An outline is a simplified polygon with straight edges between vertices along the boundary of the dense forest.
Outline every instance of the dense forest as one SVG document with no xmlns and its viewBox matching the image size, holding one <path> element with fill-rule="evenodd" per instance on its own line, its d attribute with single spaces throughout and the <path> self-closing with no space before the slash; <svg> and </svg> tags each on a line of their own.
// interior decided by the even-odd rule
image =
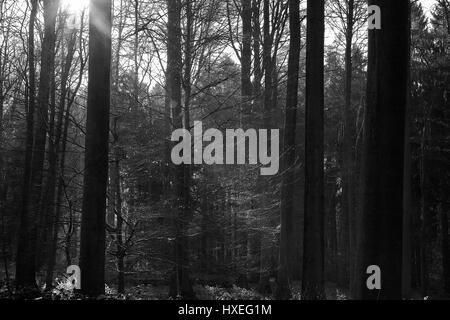
<svg viewBox="0 0 450 320">
<path fill-rule="evenodd" d="M 450 299 L 450 8 L 450 0 L 23 0 L 0 0 L 0 299 L 75 299 L 101 296 L 110 299 L 199 299 L 210 300 L 245 299 L 313 300 L 384 299 Z M 172 132 L 198 133 L 199 124 L 203 130 L 203 147 L 209 148 L 210 158 L 198 159 L 196 142 L 183 151 L 183 159 L 193 154 L 194 162 L 173 163 L 173 153 L 179 141 Z M 207 145 L 218 140 L 218 134 L 239 129 L 243 133 L 225 142 L 226 164 L 222 150 Z M 270 153 L 279 168 L 275 175 L 262 174 Z M 234 140 L 249 151 L 235 160 Z M 81 275 L 81 279 L 67 273 L 68 267 Z M 259 163 L 251 151 L 259 150 Z"/>
</svg>

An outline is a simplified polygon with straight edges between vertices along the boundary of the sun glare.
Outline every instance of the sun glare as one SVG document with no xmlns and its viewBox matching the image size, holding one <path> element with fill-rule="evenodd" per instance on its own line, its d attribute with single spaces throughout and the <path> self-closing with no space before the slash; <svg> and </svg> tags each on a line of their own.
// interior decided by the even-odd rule
<svg viewBox="0 0 450 320">
<path fill-rule="evenodd" d="M 69 12 L 74 13 L 78 13 L 88 8 L 89 4 L 89 0 L 62 0 L 61 4 L 63 9 L 68 11 Z"/>
</svg>

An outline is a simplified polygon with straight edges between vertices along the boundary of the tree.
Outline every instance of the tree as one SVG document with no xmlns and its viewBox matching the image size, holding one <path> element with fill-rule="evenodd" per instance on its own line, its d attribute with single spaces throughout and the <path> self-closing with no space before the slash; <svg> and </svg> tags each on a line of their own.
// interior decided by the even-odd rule
<svg viewBox="0 0 450 320">
<path fill-rule="evenodd" d="M 32 0 L 31 7 L 30 18 L 28 28 L 28 63 L 29 67 L 28 74 L 28 88 L 26 120 L 27 125 L 26 132 L 26 145 L 24 169 L 24 176 L 22 196 L 22 204 L 19 229 L 19 235 L 17 248 L 16 269 L 16 287 L 36 287 L 35 276 L 35 267 L 34 262 L 35 258 L 33 234 L 36 232 L 33 218 L 29 213 L 28 208 L 31 172 L 31 163 L 33 147 L 33 132 L 34 122 L 33 118 L 35 106 L 35 62 L 34 57 L 35 53 L 34 36 L 35 25 L 38 5 L 37 0 Z"/>
<path fill-rule="evenodd" d="M 191 298 L 194 294 L 189 277 L 189 269 L 187 243 L 187 239 L 185 235 L 185 224 L 187 220 L 186 196 L 189 191 L 185 180 L 186 170 L 183 164 L 175 168 L 175 190 L 176 211 L 173 223 L 175 233 L 174 250 L 175 264 L 174 273 L 172 277 L 170 295 L 175 297 Z M 183 118 L 181 85 L 182 71 L 181 42 L 181 0 L 167 0 L 168 18 L 167 59 L 166 83 L 168 96 L 172 118 L 173 128 L 183 128 Z"/>
<path fill-rule="evenodd" d="M 304 242 L 303 265 L 302 298 L 308 300 L 325 299 L 324 283 L 324 168 L 324 90 L 324 0 L 308 0 L 307 5 L 307 33 L 306 56 L 306 118 L 305 141 L 305 193 Z"/>
<path fill-rule="evenodd" d="M 402 299 L 402 241 L 403 219 L 403 193 L 405 122 L 405 116 L 407 100 L 407 87 L 409 59 L 409 0 L 389 1 L 370 1 L 370 5 L 378 5 L 381 10 L 381 30 L 369 30 L 367 101 L 364 132 L 363 163 L 363 181 L 362 202 L 363 210 L 361 220 L 358 256 L 359 299 Z M 366 269 L 373 265 L 380 266 L 382 273 L 382 290 L 368 290 Z"/>
<path fill-rule="evenodd" d="M 96 296 L 104 293 L 105 286 L 104 282 L 105 274 L 105 235 L 106 195 L 108 180 L 109 125 L 110 97 L 111 53 L 111 0 L 91 0 L 89 23 L 89 47 L 90 53 L 88 67 L 88 90 L 86 136 L 85 145 L 86 150 L 85 157 L 85 169 L 82 212 L 81 237 L 80 266 L 82 274 L 81 286 L 84 293 L 92 296 Z"/>
<path fill-rule="evenodd" d="M 55 263 L 57 247 L 58 224 L 59 216 L 59 210 L 55 204 L 55 195 L 57 195 L 57 190 L 58 158 L 61 148 L 61 140 L 63 139 L 64 117 L 64 113 L 66 109 L 67 99 L 67 85 L 69 78 L 74 55 L 77 36 L 77 30 L 73 29 L 70 34 L 68 44 L 68 51 L 64 62 L 63 71 L 61 77 L 61 92 L 56 130 L 54 135 L 50 140 L 49 157 L 49 161 L 47 193 L 45 200 L 46 202 L 46 210 L 48 211 L 49 219 L 47 223 L 49 229 L 48 233 L 50 236 L 48 257 L 47 261 L 46 290 L 52 288 L 53 274 Z M 59 172 L 61 175 L 61 170 Z"/>
<path fill-rule="evenodd" d="M 300 69 L 301 33 L 301 24 L 299 6 L 301 1 L 297 0 L 289 0 L 289 7 L 290 46 L 289 50 L 287 90 L 286 95 L 286 109 L 285 113 L 283 153 L 282 167 L 283 177 L 281 189 L 281 229 L 279 263 L 277 290 L 276 295 L 277 299 L 286 299 L 290 298 L 290 275 L 291 273 L 289 259 L 292 252 L 291 245 L 293 242 L 293 215 L 296 211 L 293 206 L 294 186 L 295 177 L 294 172 L 296 155 L 295 148 L 296 143 L 295 139 L 298 102 L 299 73 Z"/>
<path fill-rule="evenodd" d="M 33 139 L 32 152 L 30 162 L 29 182 L 25 180 L 25 186 L 24 193 L 29 193 L 28 197 L 23 204 L 25 211 L 22 216 L 18 248 L 18 257 L 16 267 L 17 287 L 27 287 L 34 286 L 35 278 L 36 251 L 39 247 L 35 246 L 39 239 L 38 221 L 42 218 L 42 212 L 40 212 L 41 200 L 41 191 L 43 179 L 43 171 L 44 167 L 48 117 L 48 108 L 49 104 L 51 80 L 54 70 L 55 56 L 55 45 L 56 39 L 55 28 L 57 12 L 59 5 L 59 0 L 53 0 L 44 2 L 44 36 L 42 44 L 40 77 L 37 104 L 33 114 Z M 34 28 L 30 26 L 30 35 L 34 32 Z M 30 100 L 35 98 L 30 95 Z M 29 71 L 33 71 L 32 67 Z"/>
</svg>

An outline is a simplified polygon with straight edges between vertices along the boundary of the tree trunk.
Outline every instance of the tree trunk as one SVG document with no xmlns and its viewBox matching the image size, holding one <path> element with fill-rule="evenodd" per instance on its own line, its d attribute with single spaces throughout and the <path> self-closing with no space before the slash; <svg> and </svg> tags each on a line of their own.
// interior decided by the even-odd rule
<svg viewBox="0 0 450 320">
<path fill-rule="evenodd" d="M 359 244 L 358 271 L 359 291 L 358 298 L 365 299 L 401 300 L 402 294 L 402 261 L 403 195 L 405 120 L 409 58 L 408 20 L 409 0 L 386 1 L 377 0 L 368 2 L 372 5 L 378 5 L 381 10 L 381 30 L 369 30 L 367 102 L 364 131 L 362 212 Z M 366 283 L 370 275 L 366 274 L 367 268 L 373 265 L 379 266 L 381 270 L 382 282 L 381 290 L 370 290 Z"/>
<path fill-rule="evenodd" d="M 295 176 L 296 142 L 296 125 L 298 102 L 299 72 L 300 70 L 301 28 L 300 13 L 299 8 L 300 0 L 289 0 L 290 42 L 288 64 L 288 74 L 286 98 L 286 106 L 284 128 L 284 154 L 282 162 L 282 167 L 283 177 L 281 189 L 281 233 L 279 259 L 278 280 L 276 294 L 276 299 L 289 299 L 291 295 L 290 288 L 290 280 L 291 270 L 289 260 L 293 253 L 292 243 L 294 243 L 293 234 L 293 229 L 294 221 L 293 217 L 294 211 L 293 203 Z"/>
<path fill-rule="evenodd" d="M 412 252 L 413 248 L 412 233 L 413 226 L 412 185 L 412 157 L 410 137 L 411 135 L 411 63 L 408 67 L 407 100 L 407 104 L 405 118 L 405 146 L 404 165 L 403 216 L 403 247 L 402 270 L 402 293 L 403 299 L 409 299 L 411 295 L 412 277 Z M 409 49 L 409 61 L 411 61 L 411 6 L 409 9 L 408 33 Z"/>
<path fill-rule="evenodd" d="M 194 294 L 189 275 L 189 262 L 188 239 L 185 235 L 186 224 L 188 223 L 186 200 L 188 189 L 186 185 L 186 171 L 183 164 L 175 168 L 176 172 L 175 192 L 177 213 L 174 218 L 175 240 L 174 246 L 175 268 L 171 283 L 170 295 L 176 298 L 193 298 Z M 172 115 L 173 129 L 183 128 L 183 110 L 181 101 L 182 97 L 181 90 L 182 67 L 181 46 L 181 0 L 167 0 L 168 16 L 167 63 L 167 78 L 166 82 Z"/>
<path fill-rule="evenodd" d="M 45 33 L 42 48 L 40 82 L 38 98 L 38 108 L 35 108 L 35 75 L 34 26 L 36 18 L 38 5 L 37 1 L 32 1 L 32 6 L 29 27 L 28 53 L 29 57 L 29 90 L 27 120 L 27 131 L 23 197 L 16 263 L 16 288 L 30 288 L 36 286 L 35 278 L 36 270 L 36 249 L 38 212 L 40 201 L 43 165 L 44 165 L 46 135 L 47 131 L 46 125 L 47 121 L 48 102 L 50 90 L 50 78 L 54 62 L 55 30 L 56 13 L 58 6 L 58 1 L 46 1 L 44 5 L 44 15 Z"/>
<path fill-rule="evenodd" d="M 36 251 L 36 264 L 39 265 L 46 226 L 47 217 L 47 213 L 42 211 L 43 202 L 44 186 L 43 182 L 44 170 L 44 163 L 46 155 L 47 133 L 50 137 L 51 117 L 49 120 L 49 106 L 52 105 L 50 100 L 54 75 L 55 55 L 56 34 L 55 30 L 56 18 L 59 5 L 59 0 L 53 0 L 44 2 L 44 23 L 45 25 L 41 56 L 41 66 L 38 96 L 38 104 L 34 114 L 34 139 L 31 170 L 31 182 L 30 201 L 28 204 L 28 212 L 33 215 L 37 224 L 36 241 L 35 249 Z"/>
<path fill-rule="evenodd" d="M 8 263 L 8 257 L 6 252 L 7 241 L 5 232 L 6 226 L 5 215 L 6 215 L 4 206 L 7 198 L 8 191 L 8 187 L 6 184 L 7 175 L 4 166 L 4 151 L 3 140 L 4 120 L 3 116 L 5 96 L 4 86 L 5 76 L 5 69 L 8 58 L 6 52 L 8 45 L 8 39 L 11 27 L 8 27 L 5 38 L 0 49 L 4 56 L 0 58 L 0 204 L 1 226 L 0 240 L 2 243 L 2 251 L 6 285 L 8 290 L 10 291 Z M 3 19 L 4 15 L 3 1 L 0 5 L 0 19 Z M 5 28 L 3 21 L 0 27 Z"/>
<path fill-rule="evenodd" d="M 324 284 L 324 167 L 324 46 L 324 0 L 307 0 L 307 41 L 306 64 L 306 106 L 305 159 L 305 198 L 304 237 L 302 298 L 306 300 L 312 300 L 325 299 Z"/>
<path fill-rule="evenodd" d="M 83 293 L 92 296 L 104 295 L 105 283 L 105 235 L 106 195 L 108 180 L 109 123 L 110 97 L 111 49 L 111 0 L 92 0 L 90 6 L 89 29 L 89 44 L 90 54 L 89 59 L 87 117 L 86 134 L 85 170 L 83 194 L 80 261 L 81 273 L 81 285 Z"/>
</svg>

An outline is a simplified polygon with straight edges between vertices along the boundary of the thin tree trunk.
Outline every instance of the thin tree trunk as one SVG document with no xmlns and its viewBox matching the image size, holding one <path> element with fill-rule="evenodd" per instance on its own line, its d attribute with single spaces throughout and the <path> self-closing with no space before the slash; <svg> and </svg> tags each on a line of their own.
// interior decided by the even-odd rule
<svg viewBox="0 0 450 320">
<path fill-rule="evenodd" d="M 8 259 L 6 245 L 7 245 L 5 219 L 6 211 L 4 207 L 7 198 L 8 188 L 7 190 L 6 179 L 7 175 L 4 169 L 4 149 L 3 142 L 4 120 L 3 118 L 5 94 L 4 89 L 4 73 L 7 59 L 6 51 L 8 44 L 8 40 L 10 29 L 9 27 L 2 45 L 5 47 L 0 48 L 0 52 L 3 52 L 3 57 L 0 57 L 0 201 L 1 229 L 0 237 L 2 244 L 2 252 L 5 275 L 6 285 L 9 292 L 10 290 L 9 278 Z M 3 21 L 4 14 L 3 7 L 3 0 L 0 4 L 0 10 L 1 28 L 5 28 Z"/>
</svg>

